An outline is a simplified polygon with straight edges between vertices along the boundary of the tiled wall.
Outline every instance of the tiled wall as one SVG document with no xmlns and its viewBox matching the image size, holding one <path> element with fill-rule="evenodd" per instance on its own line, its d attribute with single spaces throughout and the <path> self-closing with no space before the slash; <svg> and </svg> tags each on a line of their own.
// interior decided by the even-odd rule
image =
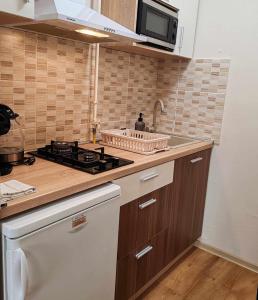
<svg viewBox="0 0 258 300">
<path fill-rule="evenodd" d="M 215 140 L 217 144 L 219 143 L 222 124 L 225 99 L 230 63 L 229 59 L 198 59 L 189 61 L 185 60 L 176 60 L 165 61 L 159 63 L 158 80 L 157 88 L 159 97 L 164 101 L 168 114 L 165 116 L 161 116 L 160 130 L 167 131 L 182 135 L 202 137 L 209 137 Z"/>
<path fill-rule="evenodd" d="M 219 143 L 223 114 L 229 68 L 229 60 L 225 59 L 199 59 L 190 61 L 176 58 L 162 61 L 155 59 L 101 48 L 100 58 L 99 95 L 98 116 L 101 121 L 101 129 L 128 127 L 133 128 L 134 124 L 139 112 L 143 112 L 145 121 L 148 127 L 152 125 L 152 117 L 154 104 L 157 99 L 162 99 L 165 105 L 166 111 L 165 115 L 158 113 L 158 130 L 168 133 L 174 133 L 182 135 L 202 137 L 208 137 L 214 139 L 216 143 Z"/>
<path fill-rule="evenodd" d="M 89 133 L 91 116 L 90 109 L 94 89 L 95 47 L 81 43 L 53 37 L 4 28 L 0 28 L 0 102 L 10 106 L 21 115 L 25 138 L 25 149 L 32 149 L 47 144 L 51 139 L 88 141 Z M 169 133 L 174 133 L 193 136 L 204 136 L 211 137 L 219 142 L 229 66 L 229 60 L 194 60 L 190 61 L 175 59 L 162 61 L 152 58 L 101 48 L 100 54 L 98 118 L 101 122 L 101 129 L 112 128 L 133 127 L 139 113 L 142 112 L 147 126 L 151 126 L 154 103 L 158 99 L 162 99 L 166 107 L 166 115 L 158 115 L 159 130 Z"/>
<path fill-rule="evenodd" d="M 145 114 L 146 123 L 151 124 L 151 116 L 154 102 L 156 98 L 156 91 L 157 75 L 158 61 L 154 59 L 136 55 L 131 55 L 127 53 L 101 48 L 100 51 L 99 88 L 98 111 L 98 117 L 101 122 L 101 129 L 119 128 L 132 126 L 137 118 L 140 111 Z"/>
<path fill-rule="evenodd" d="M 85 141 L 89 139 L 90 105 L 90 98 L 93 87 L 92 70 L 93 66 L 93 48 L 85 44 L 75 42 L 37 34 L 2 28 L 0 28 L 0 102 L 10 106 L 21 115 L 24 130 L 25 140 L 25 149 L 32 149 L 44 145 L 52 139 L 67 140 L 78 140 Z"/>
</svg>

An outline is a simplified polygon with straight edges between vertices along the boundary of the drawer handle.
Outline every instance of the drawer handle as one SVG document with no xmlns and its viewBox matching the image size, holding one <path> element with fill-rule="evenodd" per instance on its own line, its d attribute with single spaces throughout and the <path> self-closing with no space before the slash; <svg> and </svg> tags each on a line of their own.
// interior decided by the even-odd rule
<svg viewBox="0 0 258 300">
<path fill-rule="evenodd" d="M 155 178 L 159 176 L 159 174 L 157 173 L 152 173 L 154 174 L 150 174 L 145 176 L 140 179 L 142 182 L 145 182 Z"/>
<path fill-rule="evenodd" d="M 151 246 L 147 246 L 147 247 L 135 255 L 136 259 L 138 260 L 144 256 L 152 250 L 154 248 Z"/>
<path fill-rule="evenodd" d="M 193 159 L 192 158 L 191 163 L 196 163 L 204 159 L 201 157 L 197 157 L 199 158 Z"/>
<path fill-rule="evenodd" d="M 157 200 L 155 199 L 151 199 L 139 205 L 139 207 L 141 210 L 157 202 Z"/>
</svg>

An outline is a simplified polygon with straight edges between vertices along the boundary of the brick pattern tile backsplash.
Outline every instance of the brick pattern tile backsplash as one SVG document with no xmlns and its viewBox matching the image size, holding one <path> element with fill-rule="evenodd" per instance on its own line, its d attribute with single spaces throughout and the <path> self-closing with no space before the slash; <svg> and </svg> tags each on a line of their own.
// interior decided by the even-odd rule
<svg viewBox="0 0 258 300">
<path fill-rule="evenodd" d="M 142 112 L 147 126 L 151 127 L 154 104 L 157 99 L 163 99 L 166 109 L 166 114 L 158 114 L 158 130 L 168 133 L 173 133 L 190 136 L 211 137 L 219 144 L 230 61 L 226 59 L 197 59 L 191 61 L 175 58 L 168 60 L 161 60 L 108 49 L 100 48 L 99 84 L 98 89 L 98 118 L 101 123 L 101 129 L 129 127 L 133 128 L 139 113 Z M 34 149 L 49 143 L 51 139 L 88 141 L 89 137 L 93 101 L 95 65 L 95 46 L 49 36 L 4 28 L 0 28 L 0 103 L 8 105 L 21 115 L 24 132 L 26 150 Z"/>
<path fill-rule="evenodd" d="M 164 102 L 168 112 L 166 116 L 161 116 L 161 120 L 159 128 L 162 131 L 183 135 L 195 137 L 205 137 L 212 138 L 219 145 L 222 124 L 227 85 L 230 63 L 230 59 L 194 59 L 190 61 L 174 59 L 169 61 L 160 61 L 158 71 L 158 81 L 157 88 L 158 92 L 163 93 L 160 97 Z M 171 116 L 173 121 L 172 131 L 168 131 L 168 126 L 171 122 Z"/>
<path fill-rule="evenodd" d="M 144 113 L 144 118 L 147 126 L 152 126 L 152 119 L 154 104 L 157 99 L 162 99 L 165 105 L 166 110 L 166 114 L 160 114 L 158 111 L 158 130 L 165 133 L 172 133 L 195 137 L 205 137 L 214 139 L 217 144 L 219 143 L 222 123 L 227 84 L 230 62 L 228 59 L 197 59 L 189 61 L 184 59 L 174 58 L 167 60 L 159 60 L 138 55 L 130 54 L 102 48 L 100 54 L 99 98 L 98 115 L 101 121 L 101 129 L 128 127 L 133 128 L 135 122 L 140 112 Z"/>
<path fill-rule="evenodd" d="M 98 98 L 98 117 L 101 123 L 101 129 L 107 129 L 129 127 L 133 127 L 134 124 L 140 112 L 144 113 L 146 122 L 147 124 L 151 125 L 151 116 L 153 108 L 153 103 L 156 98 L 156 91 L 157 75 L 158 61 L 154 59 L 118 51 L 114 51 L 109 49 L 101 48 L 100 53 L 99 79 Z"/>
<path fill-rule="evenodd" d="M 67 140 L 76 140 L 85 141 L 89 139 L 90 106 L 91 94 L 93 87 L 92 71 L 93 65 L 93 47 L 80 43 L 48 36 L 3 28 L 0 28 L 0 102 L 10 106 L 15 111 L 21 115 L 25 138 L 25 147 L 27 150 L 36 148 L 46 144 L 52 139 Z"/>
</svg>

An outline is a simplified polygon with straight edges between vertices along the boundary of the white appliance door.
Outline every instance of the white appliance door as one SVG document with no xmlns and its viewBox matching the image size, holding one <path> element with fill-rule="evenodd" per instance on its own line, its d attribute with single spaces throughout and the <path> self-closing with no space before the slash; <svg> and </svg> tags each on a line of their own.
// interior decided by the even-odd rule
<svg viewBox="0 0 258 300">
<path fill-rule="evenodd" d="M 14 240 L 8 239 L 5 240 L 6 255 L 5 260 L 7 300 L 104 300 L 114 299 L 116 266 L 117 246 L 119 215 L 119 210 L 118 201 L 109 200 L 104 202 L 45 227 L 30 234 Z"/>
</svg>

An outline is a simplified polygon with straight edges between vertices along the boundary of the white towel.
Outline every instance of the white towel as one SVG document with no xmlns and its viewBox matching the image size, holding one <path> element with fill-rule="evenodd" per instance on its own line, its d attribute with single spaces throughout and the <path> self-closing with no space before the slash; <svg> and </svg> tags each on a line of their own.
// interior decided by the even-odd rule
<svg viewBox="0 0 258 300">
<path fill-rule="evenodd" d="M 34 187 L 15 180 L 9 180 L 0 184 L 0 201 L 2 204 L 14 198 L 20 197 L 34 192 L 36 191 L 36 188 Z"/>
</svg>

